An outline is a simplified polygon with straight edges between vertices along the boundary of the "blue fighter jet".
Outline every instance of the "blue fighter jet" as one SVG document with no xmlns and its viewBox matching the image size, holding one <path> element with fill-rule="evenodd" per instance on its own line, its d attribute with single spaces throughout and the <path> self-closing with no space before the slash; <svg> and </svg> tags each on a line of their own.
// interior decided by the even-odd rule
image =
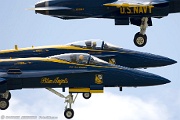
<svg viewBox="0 0 180 120">
<path fill-rule="evenodd" d="M 66 118 L 70 119 L 74 116 L 74 112 L 72 108 L 72 103 L 74 103 L 77 96 L 74 99 L 72 93 L 82 93 L 85 99 L 89 99 L 92 93 L 103 93 L 104 87 L 119 87 L 122 92 L 122 87 L 141 87 L 159 85 L 165 84 L 170 82 L 170 81 L 160 76 L 145 72 L 133 69 L 111 64 L 91 55 L 84 53 L 68 53 L 54 56 L 46 57 L 38 57 L 24 58 L 10 59 L 0 60 L 0 110 L 6 110 L 9 105 L 9 101 L 11 97 L 10 90 L 15 90 L 29 88 L 27 89 L 38 88 L 45 88 L 50 91 L 54 93 L 60 97 L 65 98 L 65 102 L 67 102 L 67 106 L 65 108 L 64 114 Z M 54 90 L 53 88 L 62 88 L 63 92 L 65 92 L 65 88 L 68 88 L 69 92 L 69 96 L 64 96 L 64 95 Z"/>
<path fill-rule="evenodd" d="M 115 21 L 115 25 L 129 25 L 129 23 L 140 27 L 140 32 L 136 33 L 134 37 L 134 41 L 135 45 L 139 47 L 143 47 L 146 43 L 147 41 L 147 37 L 145 33 L 148 26 L 152 26 L 152 18 L 162 18 L 166 16 L 171 13 L 176 13 L 180 12 L 180 0 L 118 0 L 120 1 L 114 0 L 44 0 L 42 1 L 37 3 L 33 9 L 37 13 L 38 13 L 67 20 L 72 19 L 94 18 L 101 18 L 114 19 Z"/>
<path fill-rule="evenodd" d="M 107 42 L 101 40 L 97 40 L 95 39 L 93 40 L 88 40 L 75 42 L 64 45 L 45 46 L 28 48 L 18 48 L 16 45 L 15 49 L 7 50 L 1 50 L 0 53 L 0 59 L 15 58 L 37 57 L 45 57 L 66 53 L 79 53 L 77 52 L 84 53 L 88 53 L 106 61 L 110 63 L 119 65 L 132 68 L 140 68 L 157 67 L 169 65 L 176 63 L 177 62 L 169 58 L 161 56 L 148 53 L 125 49 L 111 44 Z"/>
</svg>

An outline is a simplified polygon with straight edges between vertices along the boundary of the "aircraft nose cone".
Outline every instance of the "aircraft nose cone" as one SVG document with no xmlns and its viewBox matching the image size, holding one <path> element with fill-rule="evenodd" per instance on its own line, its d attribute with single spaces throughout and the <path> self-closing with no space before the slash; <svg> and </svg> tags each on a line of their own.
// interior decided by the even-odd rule
<svg viewBox="0 0 180 120">
<path fill-rule="evenodd" d="M 128 69 L 131 70 L 126 72 L 132 77 L 132 81 L 130 83 L 132 82 L 134 85 L 131 86 L 149 86 L 160 85 L 170 83 L 171 81 L 165 78 L 158 75 L 157 75 L 150 73 L 138 70 L 132 69 Z"/>
<path fill-rule="evenodd" d="M 152 55 L 151 60 L 155 60 L 153 61 L 155 62 L 152 61 L 152 64 L 154 64 L 154 66 L 165 66 L 177 63 L 178 62 L 174 60 L 166 57 L 156 55 Z"/>
<path fill-rule="evenodd" d="M 156 76 L 153 81 L 155 82 L 153 83 L 156 83 L 158 85 L 166 84 L 171 82 L 171 81 L 165 78 L 158 76 Z"/>
<path fill-rule="evenodd" d="M 169 65 L 177 63 L 178 62 L 172 59 L 167 58 L 165 59 L 164 60 L 164 64 Z"/>
<path fill-rule="evenodd" d="M 143 61 L 144 59 L 144 66 L 152 67 L 156 67 L 165 66 L 177 63 L 178 62 L 167 57 L 165 57 L 158 55 L 143 53 L 145 54 L 139 53 L 140 59 L 141 57 Z"/>
</svg>

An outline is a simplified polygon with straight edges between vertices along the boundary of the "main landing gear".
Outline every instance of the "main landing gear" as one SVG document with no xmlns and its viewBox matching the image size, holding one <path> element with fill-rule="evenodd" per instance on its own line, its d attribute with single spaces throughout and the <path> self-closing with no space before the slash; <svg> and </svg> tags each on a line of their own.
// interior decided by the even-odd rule
<svg viewBox="0 0 180 120">
<path fill-rule="evenodd" d="M 136 33 L 134 37 L 134 44 L 139 47 L 141 47 L 145 46 L 145 45 L 147 42 L 147 37 L 145 33 L 146 31 L 147 26 L 148 28 L 148 18 L 146 17 L 144 17 L 141 19 L 140 32 Z"/>
<path fill-rule="evenodd" d="M 11 98 L 11 93 L 8 91 L 4 92 L 6 93 L 0 93 L 0 110 L 6 110 L 9 106 L 9 101 Z"/>
<path fill-rule="evenodd" d="M 65 107 L 64 116 L 68 119 L 69 119 L 73 118 L 74 114 L 74 110 L 72 108 L 72 104 L 76 102 L 75 101 L 77 97 L 78 93 L 76 95 L 74 99 L 72 93 L 68 93 L 70 94 L 68 96 L 64 96 L 64 95 L 51 88 L 45 88 L 48 90 L 60 97 L 63 98 L 65 98 L 65 103 L 67 103 L 67 105 Z M 89 99 L 91 97 L 91 93 L 83 93 L 83 97 L 86 99 Z"/>
</svg>

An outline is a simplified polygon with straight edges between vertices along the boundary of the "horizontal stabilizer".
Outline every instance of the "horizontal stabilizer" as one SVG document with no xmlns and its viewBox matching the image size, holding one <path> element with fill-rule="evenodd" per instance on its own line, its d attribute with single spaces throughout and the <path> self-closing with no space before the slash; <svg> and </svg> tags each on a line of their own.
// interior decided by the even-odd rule
<svg viewBox="0 0 180 120">
<path fill-rule="evenodd" d="M 41 11 L 48 10 L 70 10 L 72 8 L 66 7 L 38 7 L 36 8 L 30 8 L 27 10 L 35 10 L 40 11 L 43 10 Z"/>
</svg>

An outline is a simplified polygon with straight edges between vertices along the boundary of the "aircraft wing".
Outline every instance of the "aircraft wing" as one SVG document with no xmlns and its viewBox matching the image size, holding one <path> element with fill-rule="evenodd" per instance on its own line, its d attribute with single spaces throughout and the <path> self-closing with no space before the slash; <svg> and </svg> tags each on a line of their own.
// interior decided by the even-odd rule
<svg viewBox="0 0 180 120">
<path fill-rule="evenodd" d="M 128 6 L 129 7 L 142 6 L 146 6 L 154 4 L 159 4 L 169 2 L 169 0 L 124 0 L 122 1 L 118 1 L 110 3 L 103 4 L 105 5 L 103 6 L 114 7 L 122 7 L 120 6 L 124 7 Z"/>
</svg>

